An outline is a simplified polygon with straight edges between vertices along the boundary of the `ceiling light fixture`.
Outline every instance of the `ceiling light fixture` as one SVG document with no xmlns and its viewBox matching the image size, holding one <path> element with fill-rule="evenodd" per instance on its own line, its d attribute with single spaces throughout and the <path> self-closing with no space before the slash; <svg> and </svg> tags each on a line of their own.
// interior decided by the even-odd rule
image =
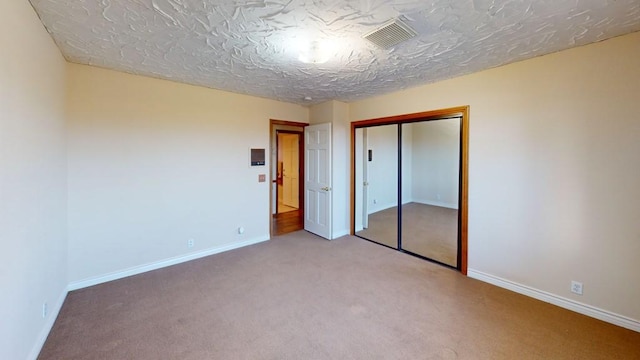
<svg viewBox="0 0 640 360">
<path fill-rule="evenodd" d="M 333 53 L 333 49 L 330 42 L 326 41 L 312 41 L 310 44 L 302 49 L 299 56 L 299 60 L 305 63 L 319 64 L 327 62 L 330 58 Z"/>
</svg>

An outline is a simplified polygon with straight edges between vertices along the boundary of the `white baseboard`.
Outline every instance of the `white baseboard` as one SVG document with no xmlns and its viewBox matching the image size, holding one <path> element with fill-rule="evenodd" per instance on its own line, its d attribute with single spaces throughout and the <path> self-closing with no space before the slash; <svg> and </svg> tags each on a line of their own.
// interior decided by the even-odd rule
<svg viewBox="0 0 640 360">
<path fill-rule="evenodd" d="M 369 215 L 385 210 L 392 208 L 397 206 L 397 203 L 393 203 L 381 204 L 377 203 L 379 204 L 373 204 L 368 207 L 368 209 Z"/>
<path fill-rule="evenodd" d="M 467 275 L 472 278 L 534 298 L 572 311 L 616 325 L 635 331 L 640 333 L 640 321 L 602 309 L 585 304 L 553 294 L 520 284 L 492 275 L 468 268 Z"/>
<path fill-rule="evenodd" d="M 458 204 L 447 203 L 445 202 L 436 201 L 421 199 L 414 199 L 414 201 L 412 202 L 423 204 L 435 206 L 448 208 L 453 209 L 458 209 Z"/>
<path fill-rule="evenodd" d="M 334 231 L 332 235 L 332 239 L 336 239 L 346 235 L 348 235 L 350 234 L 350 230 L 348 229 L 343 229 L 339 231 Z"/>
<path fill-rule="evenodd" d="M 39 355 L 46 340 L 57 318 L 63 304 L 66 298 L 68 292 L 68 288 L 64 288 L 56 301 L 50 309 L 49 308 L 50 312 L 48 313 L 46 321 L 41 330 L 27 358 L 31 360 L 36 360 Z"/>
<path fill-rule="evenodd" d="M 236 242 L 212 248 L 197 252 L 171 258 L 118 271 L 103 275 L 75 282 L 69 283 L 69 291 L 75 290 L 131 276 L 177 264 L 196 259 L 227 251 L 262 242 L 270 239 L 268 235 L 240 242 Z"/>
</svg>

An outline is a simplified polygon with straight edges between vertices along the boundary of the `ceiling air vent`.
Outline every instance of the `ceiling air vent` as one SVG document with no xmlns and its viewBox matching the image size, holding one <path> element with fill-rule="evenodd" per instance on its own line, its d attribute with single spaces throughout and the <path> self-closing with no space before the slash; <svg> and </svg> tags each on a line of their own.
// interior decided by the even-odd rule
<svg viewBox="0 0 640 360">
<path fill-rule="evenodd" d="M 413 29 L 399 19 L 395 19 L 387 23 L 375 30 L 364 35 L 363 37 L 379 47 L 384 49 L 388 49 L 398 44 L 415 37 L 417 34 Z"/>
</svg>

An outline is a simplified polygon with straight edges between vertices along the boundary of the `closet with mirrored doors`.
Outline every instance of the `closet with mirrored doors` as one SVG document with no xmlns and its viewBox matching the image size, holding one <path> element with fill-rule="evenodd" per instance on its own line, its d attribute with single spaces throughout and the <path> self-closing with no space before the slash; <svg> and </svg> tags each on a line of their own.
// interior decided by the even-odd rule
<svg viewBox="0 0 640 360">
<path fill-rule="evenodd" d="M 466 275 L 467 265 L 467 212 L 468 106 L 449 109 L 353 122 L 351 126 L 352 146 L 352 234 L 384 246 L 457 269 Z"/>
</svg>

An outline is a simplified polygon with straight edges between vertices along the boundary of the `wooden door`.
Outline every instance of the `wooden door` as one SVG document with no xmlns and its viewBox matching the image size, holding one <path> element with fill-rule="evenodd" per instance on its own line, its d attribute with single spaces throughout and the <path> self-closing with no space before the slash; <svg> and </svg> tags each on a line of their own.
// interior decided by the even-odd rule
<svg viewBox="0 0 640 360">
<path fill-rule="evenodd" d="M 297 134 L 282 134 L 283 174 L 283 204 L 295 208 L 299 208 L 299 138 Z"/>
</svg>

